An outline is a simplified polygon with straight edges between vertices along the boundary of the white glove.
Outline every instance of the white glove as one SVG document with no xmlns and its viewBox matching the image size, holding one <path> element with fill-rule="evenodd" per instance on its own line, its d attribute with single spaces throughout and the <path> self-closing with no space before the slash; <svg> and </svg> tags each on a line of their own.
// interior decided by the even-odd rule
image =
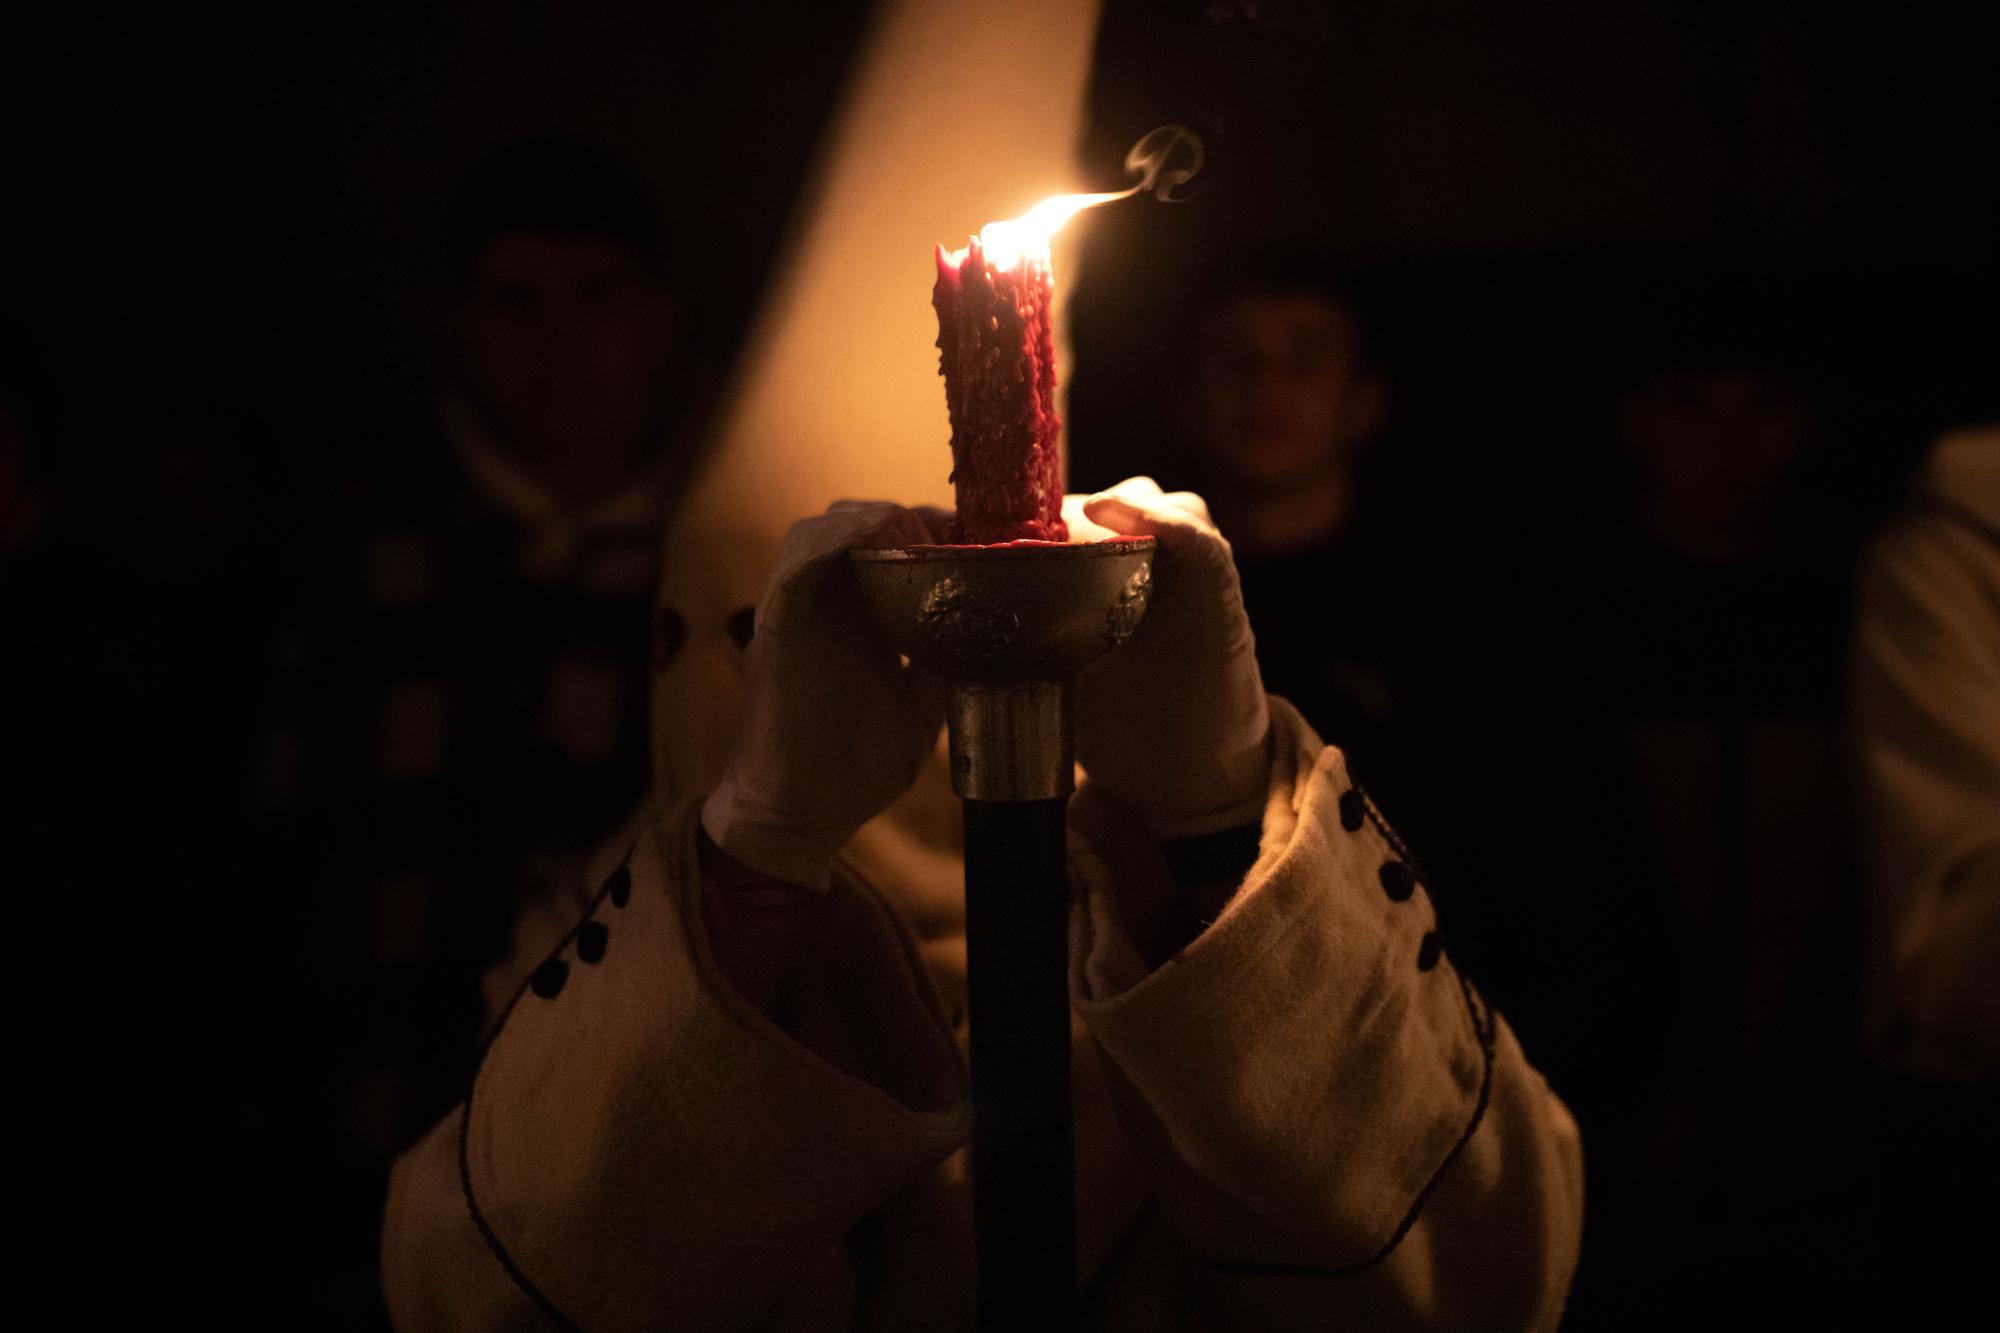
<svg viewBox="0 0 2000 1333">
<path fill-rule="evenodd" d="M 1217 530 L 1201 497 L 1190 492 L 1163 493 L 1150 477 L 1135 477 L 1091 496 L 1066 495 L 1064 505 L 1073 540 L 1096 540 L 1109 534 L 1154 536 L 1157 540 L 1150 607 L 1130 640 L 1083 672 L 1078 682 L 1077 752 L 1089 779 L 1143 816 L 1155 837 L 1175 840 L 1259 821 L 1270 778 L 1270 716 L 1230 546 Z"/>
<path fill-rule="evenodd" d="M 744 712 L 724 775 L 702 805 L 701 826 L 722 851 L 755 871 L 790 883 L 824 889 L 836 854 L 857 830 L 909 788 L 933 750 L 944 713 L 942 684 L 901 663 L 866 616 L 845 553 L 851 547 L 918 544 L 940 541 L 950 517 L 937 510 L 911 510 L 891 503 L 841 501 L 821 516 L 799 522 L 790 529 L 756 616 L 747 656 Z"/>
</svg>

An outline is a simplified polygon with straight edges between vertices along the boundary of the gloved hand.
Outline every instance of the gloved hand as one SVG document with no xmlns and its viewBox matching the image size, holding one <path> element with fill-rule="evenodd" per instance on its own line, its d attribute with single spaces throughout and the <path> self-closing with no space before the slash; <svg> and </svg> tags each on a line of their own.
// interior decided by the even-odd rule
<svg viewBox="0 0 2000 1333">
<path fill-rule="evenodd" d="M 1150 477 L 1135 477 L 1094 495 L 1064 497 L 1073 540 L 1099 540 L 1109 533 L 1156 537 L 1151 605 L 1129 641 L 1087 669 L 1078 680 L 1077 753 L 1089 779 L 1143 816 L 1156 838 L 1177 840 L 1260 820 L 1272 766 L 1268 750 L 1270 717 L 1231 549 L 1216 528 L 1201 497 L 1190 492 L 1164 493 Z"/>
<path fill-rule="evenodd" d="M 934 747 L 943 716 L 943 685 L 900 662 L 866 617 L 844 552 L 851 547 L 939 542 L 950 518 L 938 510 L 913 510 L 885 502 L 844 501 L 790 529 L 757 613 L 747 656 L 744 712 L 724 775 L 701 807 L 702 828 L 727 855 L 765 876 L 813 888 L 826 888 L 836 853 L 858 829 L 910 787 Z"/>
</svg>

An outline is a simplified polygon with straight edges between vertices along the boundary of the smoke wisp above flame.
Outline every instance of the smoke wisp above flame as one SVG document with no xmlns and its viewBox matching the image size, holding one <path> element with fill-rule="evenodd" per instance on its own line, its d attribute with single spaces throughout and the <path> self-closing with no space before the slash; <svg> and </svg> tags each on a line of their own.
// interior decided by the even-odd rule
<svg viewBox="0 0 2000 1333">
<path fill-rule="evenodd" d="M 1181 125 L 1167 125 L 1155 129 L 1139 139 L 1127 153 L 1123 167 L 1127 174 L 1140 176 L 1140 180 L 1127 194 L 1151 191 L 1160 202 L 1172 203 L 1182 202 L 1186 196 L 1174 193 L 1194 179 L 1204 165 L 1205 155 L 1201 139 L 1192 131 Z M 1170 166 L 1178 150 L 1184 150 L 1184 166 Z"/>
<path fill-rule="evenodd" d="M 980 245 L 990 263 L 1001 268 L 1011 268 L 1030 258 L 1046 264 L 1051 237 L 1079 211 L 1151 191 L 1160 202 L 1175 203 L 1187 198 L 1181 190 L 1198 174 L 1205 160 L 1201 139 L 1185 126 L 1170 125 L 1157 128 L 1140 138 L 1127 153 L 1124 165 L 1127 175 L 1139 177 L 1134 185 L 1119 191 L 1051 196 L 1016 218 L 988 223 L 979 234 Z M 955 263 L 962 263 L 967 250 L 961 249 L 947 256 Z"/>
</svg>

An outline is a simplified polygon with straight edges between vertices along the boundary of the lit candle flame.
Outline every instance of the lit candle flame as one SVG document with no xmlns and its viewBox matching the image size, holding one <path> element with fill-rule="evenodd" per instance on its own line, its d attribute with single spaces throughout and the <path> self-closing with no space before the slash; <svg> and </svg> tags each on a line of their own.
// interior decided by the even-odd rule
<svg viewBox="0 0 2000 1333">
<path fill-rule="evenodd" d="M 1151 190 L 1168 203 L 1176 200 L 1174 192 L 1194 177 L 1204 163 L 1201 140 L 1181 126 L 1164 126 L 1141 138 L 1126 155 L 1125 167 L 1129 174 L 1141 177 L 1137 183 L 1128 189 L 1110 192 L 1059 195 L 1047 198 L 1017 218 L 988 223 L 979 234 L 978 240 L 990 265 L 1008 270 L 1029 261 L 1047 265 L 1051 239 L 1077 212 Z M 963 248 L 948 254 L 952 263 L 962 265 L 968 250 Z M 1179 168 L 1169 166 L 1177 151 L 1187 162 Z"/>
<path fill-rule="evenodd" d="M 1048 264 L 1051 239 L 1073 216 L 1084 209 L 1126 198 L 1137 192 L 1136 188 L 1123 191 L 1053 196 L 1043 200 L 1025 213 L 1013 219 L 991 222 L 981 229 L 978 239 L 988 263 L 998 269 L 1011 269 L 1027 261 Z M 948 256 L 954 264 L 963 264 L 967 249 L 959 249 Z"/>
</svg>

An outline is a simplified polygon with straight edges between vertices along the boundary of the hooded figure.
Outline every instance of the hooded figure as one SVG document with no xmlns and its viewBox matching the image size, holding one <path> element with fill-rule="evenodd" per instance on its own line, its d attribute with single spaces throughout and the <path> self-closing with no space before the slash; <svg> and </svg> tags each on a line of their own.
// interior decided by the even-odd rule
<svg viewBox="0 0 2000 1333">
<path fill-rule="evenodd" d="M 397 1164 L 384 1231 L 385 1288 L 401 1328 L 952 1329 L 972 1326 L 962 882 L 934 693 L 871 638 L 842 555 L 848 546 L 936 540 L 942 517 L 886 504 L 846 504 L 792 529 L 743 650 L 733 592 L 706 582 L 677 592 L 686 638 L 661 680 L 690 686 L 659 723 L 674 741 L 657 797 L 634 821 L 589 898 L 524 919 L 514 976 L 468 1100 Z M 1448 960 L 1419 870 L 1333 749 L 1261 686 L 1228 550 L 1198 501 L 1136 480 L 1069 506 L 1079 533 L 1147 532 L 1159 539 L 1154 606 L 1133 639 L 1080 681 L 1078 747 L 1085 773 L 1072 809 L 1072 979 L 1081 1328 L 1554 1327 L 1577 1255 L 1582 1173 L 1576 1129 L 1504 1025 Z M 733 694 L 741 717 L 725 744 L 721 719 Z"/>
<path fill-rule="evenodd" d="M 985 106 L 949 52 L 1053 80 L 1033 134 L 988 124 L 999 145 L 1069 141 L 1041 122 L 1078 102 L 1094 17 L 1087 6 L 959 7 L 915 1 L 888 6 L 840 126 L 824 193 L 754 345 L 712 469 L 667 541 L 654 703 L 655 795 L 606 850 L 588 889 L 529 911 L 489 990 L 495 1020 L 466 1101 L 398 1161 L 382 1235 L 385 1294 L 399 1329 L 954 1329 L 971 1327 L 973 1284 L 960 815 L 940 756 L 938 690 L 876 640 L 854 600 L 845 549 L 939 540 L 940 510 L 845 502 L 784 532 L 782 521 L 852 487 L 932 499 L 943 454 L 934 410 L 904 433 L 867 415 L 937 391 L 925 331 L 905 360 L 904 304 L 925 319 L 921 270 L 871 317 L 864 294 L 840 364 L 885 382 L 808 414 L 797 409 L 840 307 L 827 270 L 872 293 L 851 256 L 881 246 L 880 180 L 866 217 L 841 204 L 856 179 L 936 155 L 942 176 L 984 158 L 962 142 L 925 146 L 952 102 Z M 1078 682 L 1079 789 L 1071 810 L 1073 1060 L 1080 1328 L 1554 1327 L 1577 1259 L 1583 1190 L 1577 1129 L 1506 1028 L 1447 958 L 1420 871 L 1333 749 L 1262 688 L 1229 550 L 1198 499 L 1138 479 L 1065 505 L 1076 539 L 1137 532 L 1157 537 L 1154 602 L 1137 634 Z"/>
</svg>

